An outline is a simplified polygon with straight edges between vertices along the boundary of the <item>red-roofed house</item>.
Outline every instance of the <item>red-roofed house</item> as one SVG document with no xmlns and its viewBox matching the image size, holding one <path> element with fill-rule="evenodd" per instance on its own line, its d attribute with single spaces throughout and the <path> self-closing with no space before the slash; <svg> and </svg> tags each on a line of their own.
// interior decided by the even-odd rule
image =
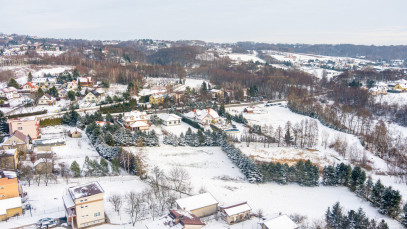
<svg viewBox="0 0 407 229">
<path fill-rule="evenodd" d="M 188 211 L 182 210 L 170 210 L 169 214 L 154 221 L 146 225 L 146 229 L 200 229 L 206 225 L 195 215 Z"/>
<path fill-rule="evenodd" d="M 39 87 L 38 86 L 36 83 L 30 82 L 28 82 L 24 85 L 23 85 L 22 89 L 26 91 L 33 92 L 37 92 Z"/>
</svg>

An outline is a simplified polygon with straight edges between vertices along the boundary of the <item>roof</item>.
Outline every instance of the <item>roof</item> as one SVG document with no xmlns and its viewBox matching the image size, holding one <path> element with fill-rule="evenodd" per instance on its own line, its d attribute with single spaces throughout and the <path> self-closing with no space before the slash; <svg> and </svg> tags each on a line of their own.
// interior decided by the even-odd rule
<svg viewBox="0 0 407 229">
<path fill-rule="evenodd" d="M 36 84 L 32 82 L 28 82 L 24 85 L 27 85 L 31 87 L 31 88 L 35 88 L 36 86 Z"/>
<path fill-rule="evenodd" d="M 44 95 L 39 98 L 41 98 L 45 97 L 49 99 L 50 101 L 52 98 L 52 96 L 48 94 L 44 94 Z"/>
<path fill-rule="evenodd" d="M 176 210 L 172 209 L 171 211 L 170 209 L 170 216 L 179 219 L 182 224 L 185 225 L 205 225 L 197 216 L 188 211 L 178 209 Z"/>
<path fill-rule="evenodd" d="M 85 197 L 94 195 L 99 194 L 104 192 L 102 188 L 98 182 L 94 182 L 83 185 L 81 185 L 68 188 L 68 191 L 71 196 L 73 200 Z"/>
<path fill-rule="evenodd" d="M 23 133 L 18 130 L 16 130 L 12 136 L 9 137 L 15 136 L 17 138 L 22 141 L 27 142 L 28 140 L 27 136 L 23 134 Z"/>
<path fill-rule="evenodd" d="M 181 117 L 177 116 L 179 115 L 171 114 L 159 114 L 158 117 L 163 120 L 166 121 L 176 121 L 181 120 Z"/>
<path fill-rule="evenodd" d="M 68 194 L 65 194 L 62 198 L 64 202 L 64 204 L 66 208 L 71 208 L 75 206 L 75 204 L 71 196 L 67 193 Z"/>
<path fill-rule="evenodd" d="M 180 208 L 183 209 L 190 211 L 194 210 L 213 205 L 218 204 L 218 201 L 209 193 L 205 193 L 201 194 L 176 200 L 177 203 Z"/>
<path fill-rule="evenodd" d="M 282 215 L 275 218 L 267 220 L 264 222 L 262 223 L 269 229 L 294 229 L 298 228 L 297 224 L 296 224 L 286 215 Z"/>
<path fill-rule="evenodd" d="M 14 156 L 16 153 L 17 149 L 8 149 L 4 150 L 0 150 L 0 156 Z"/>
<path fill-rule="evenodd" d="M 0 215 L 2 215 L 6 214 L 7 210 L 10 209 L 17 208 L 22 206 L 21 201 L 21 197 L 13 197 L 15 198 L 11 198 L 0 200 Z"/>
<path fill-rule="evenodd" d="M 92 78 L 90 77 L 81 77 L 77 79 L 79 80 L 77 81 L 82 82 L 92 82 Z"/>
<path fill-rule="evenodd" d="M 97 97 L 101 96 L 101 94 L 95 90 L 94 90 L 89 93 L 91 93 Z"/>
<path fill-rule="evenodd" d="M 235 215 L 241 213 L 248 211 L 251 211 L 251 207 L 246 203 L 248 202 L 244 202 L 242 203 L 237 204 L 221 207 L 223 208 L 225 213 L 229 216 Z"/>
<path fill-rule="evenodd" d="M 13 171 L 3 171 L 5 170 L 1 171 L 0 169 L 0 178 L 3 177 L 3 178 L 6 177 L 10 179 L 18 178 L 17 177 L 17 173 Z"/>
<path fill-rule="evenodd" d="M 150 125 L 142 121 L 136 121 L 129 126 L 131 127 L 143 127 L 148 126 Z"/>
<path fill-rule="evenodd" d="M 43 163 L 51 163 L 53 162 L 49 159 L 41 158 L 36 161 L 35 162 L 33 165 L 33 167 L 36 167 L 38 164 Z"/>
</svg>

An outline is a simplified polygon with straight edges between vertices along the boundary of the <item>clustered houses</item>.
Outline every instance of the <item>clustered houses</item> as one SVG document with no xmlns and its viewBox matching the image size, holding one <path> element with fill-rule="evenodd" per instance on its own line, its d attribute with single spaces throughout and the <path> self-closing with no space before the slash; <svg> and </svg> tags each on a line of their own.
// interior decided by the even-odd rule
<svg viewBox="0 0 407 229">
<path fill-rule="evenodd" d="M 63 201 L 68 224 L 70 224 L 73 229 L 86 227 L 104 223 L 105 221 L 104 205 L 104 201 L 103 197 L 104 191 L 98 182 L 93 182 L 88 184 L 71 187 L 67 189 L 67 194 L 62 197 Z"/>
<path fill-rule="evenodd" d="M 387 94 L 388 92 L 393 93 L 403 93 L 407 92 L 407 80 L 400 80 L 388 84 L 381 82 L 377 83 L 376 85 L 369 89 L 369 93 L 373 95 L 376 95 Z"/>
<path fill-rule="evenodd" d="M 137 110 L 135 111 L 127 112 L 123 115 L 122 119 L 124 127 L 131 130 L 131 131 L 135 131 L 148 130 L 150 125 L 148 117 L 146 112 L 141 112 Z"/>
<path fill-rule="evenodd" d="M 164 100 L 166 96 L 164 93 L 158 93 L 151 95 L 149 98 L 149 103 L 153 105 L 154 103 L 154 105 L 158 105 L 164 103 Z"/>
<path fill-rule="evenodd" d="M 16 173 L 8 171 L 0 171 L 0 221 L 7 220 L 8 218 L 22 214 L 22 204 L 21 200 L 22 190 L 20 185 L 19 185 Z"/>
<path fill-rule="evenodd" d="M 209 124 L 221 122 L 221 118 L 220 117 L 216 111 L 210 108 L 202 110 L 196 110 L 186 113 L 185 116 L 186 117 L 204 125 L 209 125 Z"/>
<path fill-rule="evenodd" d="M 218 202 L 209 192 L 176 200 L 177 209 L 171 209 L 168 214 L 146 225 L 146 229 L 201 229 L 206 225 L 201 220 L 201 218 L 219 214 L 224 221 L 230 225 L 236 224 L 246 220 L 249 220 L 255 215 L 251 213 L 252 209 L 247 202 L 242 202 L 235 204 L 220 206 L 218 206 Z M 298 226 L 286 215 L 279 215 L 263 220 L 260 224 L 262 229 L 274 229 L 278 228 L 291 229 L 298 229 Z"/>
<path fill-rule="evenodd" d="M 17 89 L 13 87 L 5 87 L 7 88 L 0 89 L 0 97 L 3 97 L 8 99 L 19 98 L 20 96 Z"/>
</svg>

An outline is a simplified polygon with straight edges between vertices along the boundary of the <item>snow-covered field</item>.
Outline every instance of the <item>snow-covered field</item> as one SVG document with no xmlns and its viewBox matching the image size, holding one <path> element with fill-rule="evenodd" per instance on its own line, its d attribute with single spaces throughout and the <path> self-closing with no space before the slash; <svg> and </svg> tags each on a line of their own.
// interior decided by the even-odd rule
<svg viewBox="0 0 407 229">
<path fill-rule="evenodd" d="M 375 96 L 375 101 L 378 103 L 386 103 L 390 104 L 407 105 L 407 93 L 389 93 L 386 95 L 379 95 Z"/>
<path fill-rule="evenodd" d="M 66 70 L 72 70 L 73 66 L 68 66 L 48 65 L 21 65 L 17 66 L 10 66 L 0 67 L 0 71 L 10 70 L 14 72 L 16 77 L 16 81 L 21 85 L 26 83 L 29 72 L 31 72 L 33 77 L 41 77 L 45 74 L 57 74 L 65 71 Z M 0 84 L 0 88 L 6 87 L 7 83 L 8 82 L 4 82 Z"/>
<path fill-rule="evenodd" d="M 238 62 L 247 62 L 251 61 L 255 62 L 257 61 L 261 63 L 265 63 L 266 62 L 258 57 L 257 57 L 256 53 L 252 54 L 245 54 L 232 53 L 230 54 L 224 55 L 228 57 L 232 60 Z"/>
</svg>

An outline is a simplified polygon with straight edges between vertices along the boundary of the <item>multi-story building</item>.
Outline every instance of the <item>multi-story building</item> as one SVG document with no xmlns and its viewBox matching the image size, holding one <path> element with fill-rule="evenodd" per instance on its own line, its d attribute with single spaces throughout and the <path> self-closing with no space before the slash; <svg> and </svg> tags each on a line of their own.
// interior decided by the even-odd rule
<svg viewBox="0 0 407 229">
<path fill-rule="evenodd" d="M 11 135 L 17 130 L 21 132 L 25 135 L 31 137 L 31 139 L 35 139 L 38 138 L 39 132 L 39 119 L 38 121 L 35 117 L 33 118 L 22 118 L 10 119 L 7 121 L 9 126 L 9 134 Z"/>
<path fill-rule="evenodd" d="M 67 221 L 73 228 L 82 228 L 94 225 L 101 224 L 105 222 L 104 206 L 104 201 L 103 196 L 104 192 L 102 188 L 98 182 L 93 182 L 91 183 L 68 188 L 67 193 L 63 198 L 66 213 Z"/>
</svg>

